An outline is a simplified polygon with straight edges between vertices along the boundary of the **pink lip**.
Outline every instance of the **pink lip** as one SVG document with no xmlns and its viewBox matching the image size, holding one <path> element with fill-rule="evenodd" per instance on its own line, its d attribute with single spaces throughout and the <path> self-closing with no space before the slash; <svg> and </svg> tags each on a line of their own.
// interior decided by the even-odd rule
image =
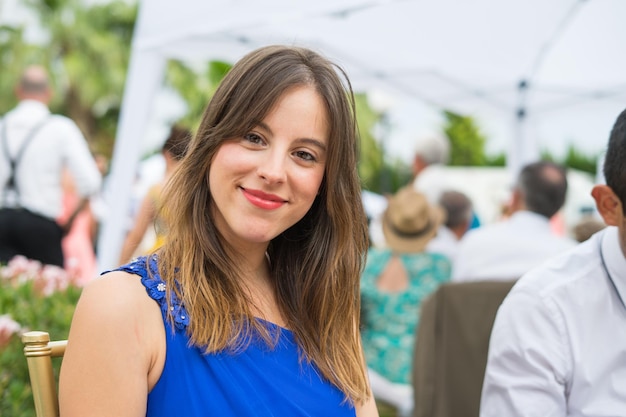
<svg viewBox="0 0 626 417">
<path fill-rule="evenodd" d="M 279 196 L 265 193 L 259 190 L 255 190 L 251 189 L 241 188 L 243 194 L 249 202 L 256 206 L 260 208 L 269 210 L 278 208 L 282 206 L 287 202 L 285 200 Z"/>
</svg>

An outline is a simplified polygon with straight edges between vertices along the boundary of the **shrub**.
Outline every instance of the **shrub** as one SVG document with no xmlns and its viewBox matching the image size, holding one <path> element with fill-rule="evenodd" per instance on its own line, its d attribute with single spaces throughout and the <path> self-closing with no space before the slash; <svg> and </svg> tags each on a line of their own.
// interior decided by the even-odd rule
<svg viewBox="0 0 626 417">
<path fill-rule="evenodd" d="M 0 329 L 0 416 L 15 417 L 33 417 L 35 413 L 26 360 L 23 354 L 23 346 L 20 339 L 21 333 L 31 330 L 46 330 L 54 340 L 67 338 L 72 316 L 81 291 L 73 278 L 61 268 L 46 265 L 21 257 L 16 257 L 5 266 L 0 268 Z M 60 361 L 54 360 L 55 374 L 58 376 Z"/>
</svg>

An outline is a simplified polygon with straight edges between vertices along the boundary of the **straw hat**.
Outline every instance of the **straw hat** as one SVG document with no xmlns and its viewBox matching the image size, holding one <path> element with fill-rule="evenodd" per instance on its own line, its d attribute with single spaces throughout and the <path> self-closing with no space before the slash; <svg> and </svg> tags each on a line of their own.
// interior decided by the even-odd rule
<svg viewBox="0 0 626 417">
<path fill-rule="evenodd" d="M 435 236 L 439 227 L 445 220 L 445 213 L 442 208 L 430 205 L 426 197 L 411 186 L 407 186 L 398 191 L 390 200 L 387 208 L 383 216 L 383 231 L 388 247 L 397 252 L 419 252 L 423 250 L 431 239 Z"/>
</svg>

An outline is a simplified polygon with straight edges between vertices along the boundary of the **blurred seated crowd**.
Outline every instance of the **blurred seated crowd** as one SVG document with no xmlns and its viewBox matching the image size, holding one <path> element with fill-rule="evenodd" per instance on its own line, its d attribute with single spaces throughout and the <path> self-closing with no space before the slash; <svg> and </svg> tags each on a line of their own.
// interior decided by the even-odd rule
<svg viewBox="0 0 626 417">
<path fill-rule="evenodd" d="M 608 348 L 611 326 L 623 326 L 626 319 L 626 236 L 624 215 L 626 171 L 618 158 L 626 156 L 626 112 L 619 116 L 612 132 L 603 172 L 607 184 L 596 184 L 591 192 L 597 207 L 581 209 L 581 217 L 568 227 L 562 217 L 568 191 L 568 177 L 565 167 L 550 161 L 535 161 L 522 166 L 511 186 L 509 199 L 503 206 L 501 219 L 482 223 L 472 200 L 464 190 L 472 185 L 447 181 L 445 170 L 451 148 L 447 138 L 438 134 L 418 139 L 411 181 L 391 196 L 364 195 L 364 204 L 370 220 L 371 245 L 362 279 L 362 336 L 374 397 L 395 409 L 398 416 L 583 416 L 620 415 L 626 408 L 626 391 L 616 378 L 626 377 L 626 360 L 623 354 L 625 332 L 620 332 L 621 347 Z M 454 344 L 475 352 L 454 352 L 461 365 L 452 370 L 439 362 L 448 360 Z M 462 403 L 464 394 L 472 397 L 469 403 Z M 420 334 L 433 340 L 420 340 Z"/>
</svg>

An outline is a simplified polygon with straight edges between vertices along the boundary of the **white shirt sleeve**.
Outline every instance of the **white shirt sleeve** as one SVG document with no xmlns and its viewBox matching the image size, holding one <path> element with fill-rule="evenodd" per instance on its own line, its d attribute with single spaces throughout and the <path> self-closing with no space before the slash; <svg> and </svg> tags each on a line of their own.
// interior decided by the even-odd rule
<svg viewBox="0 0 626 417">
<path fill-rule="evenodd" d="M 476 232 L 481 229 L 477 229 L 475 230 L 469 230 L 459 241 L 456 253 L 452 267 L 452 271 L 451 280 L 456 282 L 467 281 L 474 279 L 476 274 L 472 261 L 481 256 L 481 252 L 484 245 L 478 240 L 475 237 Z"/>
<path fill-rule="evenodd" d="M 86 141 L 79 129 L 72 121 L 62 118 L 57 118 L 58 122 L 62 123 L 64 146 L 64 159 L 75 183 L 79 195 L 83 197 L 89 197 L 98 192 L 101 184 L 101 176 L 94 159 L 89 149 Z"/>
<path fill-rule="evenodd" d="M 535 292 L 514 288 L 498 311 L 491 335 L 488 360 L 482 392 L 480 417 L 559 417 L 567 415 L 566 399 L 571 362 L 571 354 L 562 315 L 549 298 L 544 298 Z"/>
</svg>

